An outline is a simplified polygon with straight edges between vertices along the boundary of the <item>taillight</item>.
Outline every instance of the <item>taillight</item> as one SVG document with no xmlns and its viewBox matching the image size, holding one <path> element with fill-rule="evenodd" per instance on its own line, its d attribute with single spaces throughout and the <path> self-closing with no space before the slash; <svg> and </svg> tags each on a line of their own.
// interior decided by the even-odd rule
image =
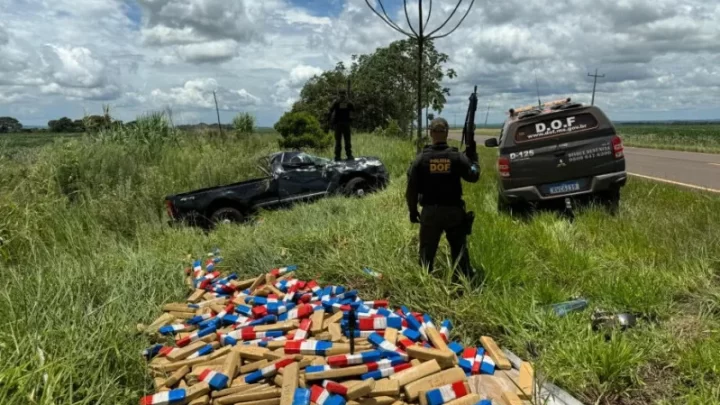
<svg viewBox="0 0 720 405">
<path fill-rule="evenodd" d="M 611 143 L 612 143 L 613 150 L 615 158 L 618 159 L 624 157 L 624 148 L 622 140 L 619 136 L 615 135 L 612 139 Z"/>
<path fill-rule="evenodd" d="M 170 218 L 174 218 L 174 208 L 173 204 L 170 200 L 166 200 L 166 206 L 167 212 L 170 217 Z"/>
<path fill-rule="evenodd" d="M 499 157 L 497 163 L 499 172 L 502 177 L 510 177 L 510 162 L 508 158 L 504 157 Z"/>
</svg>

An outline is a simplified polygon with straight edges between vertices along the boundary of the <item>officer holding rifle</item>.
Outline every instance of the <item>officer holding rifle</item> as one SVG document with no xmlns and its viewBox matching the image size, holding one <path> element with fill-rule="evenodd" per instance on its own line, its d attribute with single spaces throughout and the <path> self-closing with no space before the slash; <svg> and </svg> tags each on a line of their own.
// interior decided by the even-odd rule
<svg viewBox="0 0 720 405">
<path fill-rule="evenodd" d="M 465 211 L 465 204 L 462 198 L 462 188 L 461 179 L 475 184 L 480 178 L 480 171 L 474 138 L 474 118 L 477 101 L 475 92 L 470 98 L 470 104 L 463 133 L 464 142 L 468 144 L 464 153 L 447 144 L 449 128 L 447 121 L 442 118 L 435 118 L 430 125 L 431 145 L 427 145 L 417 156 L 408 172 L 408 183 L 406 191 L 406 198 L 411 222 L 420 224 L 419 238 L 420 242 L 419 254 L 420 264 L 432 272 L 435 256 L 442 235 L 444 232 L 450 246 L 454 263 L 468 279 L 473 273 L 467 250 L 467 237 L 471 232 L 474 213 Z M 422 205 L 422 212 L 418 212 L 418 204 Z"/>
</svg>

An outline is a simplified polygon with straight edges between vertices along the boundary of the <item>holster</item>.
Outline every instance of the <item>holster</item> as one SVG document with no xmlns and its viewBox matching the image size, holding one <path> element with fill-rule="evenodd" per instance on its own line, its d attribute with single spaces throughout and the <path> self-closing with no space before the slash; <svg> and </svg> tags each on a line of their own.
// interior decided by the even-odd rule
<svg viewBox="0 0 720 405">
<path fill-rule="evenodd" d="M 473 211 L 467 211 L 465 215 L 465 230 L 467 235 L 469 235 L 472 233 L 472 229 L 475 217 L 475 215 Z"/>
</svg>

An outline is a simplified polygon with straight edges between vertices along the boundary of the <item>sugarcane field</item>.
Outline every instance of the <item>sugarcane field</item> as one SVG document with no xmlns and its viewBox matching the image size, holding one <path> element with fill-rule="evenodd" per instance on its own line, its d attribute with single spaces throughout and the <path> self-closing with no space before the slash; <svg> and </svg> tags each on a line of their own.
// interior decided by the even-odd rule
<svg viewBox="0 0 720 405">
<path fill-rule="evenodd" d="M 0 405 L 720 405 L 720 23 L 718 2 L 649 0 L 546 2 L 536 0 L 497 2 L 470 0 L 0 0 Z"/>
</svg>

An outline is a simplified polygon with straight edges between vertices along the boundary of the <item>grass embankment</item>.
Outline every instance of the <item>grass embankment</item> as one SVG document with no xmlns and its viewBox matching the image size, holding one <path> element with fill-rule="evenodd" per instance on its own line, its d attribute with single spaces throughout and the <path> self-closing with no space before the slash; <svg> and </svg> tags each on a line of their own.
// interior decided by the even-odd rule
<svg viewBox="0 0 720 405">
<path fill-rule="evenodd" d="M 579 216 L 573 225 L 544 213 L 529 224 L 496 215 L 492 176 L 494 160 L 490 151 L 482 149 L 483 177 L 479 184 L 466 187 L 468 206 L 478 214 L 470 248 L 474 265 L 484 267 L 488 278 L 482 290 L 469 292 L 459 299 L 447 292 L 454 287 L 425 274 L 416 264 L 417 226 L 409 223 L 404 201 L 405 171 L 413 154 L 410 143 L 358 135 L 354 139 L 356 155 L 379 155 L 393 172 L 390 189 L 362 200 L 334 198 L 284 211 L 263 214 L 257 225 L 224 227 L 207 235 L 194 228 L 167 228 L 162 199 L 167 194 L 253 177 L 255 158 L 276 148 L 272 136 L 225 143 L 188 137 L 172 145 L 98 143 L 79 140 L 6 159 L 0 169 L 0 234 L 7 241 L 0 249 L 0 265 L 3 275 L 0 290 L 0 404 L 133 404 L 153 386 L 139 353 L 149 343 L 135 332 L 135 324 L 154 320 L 162 303 L 184 299 L 181 261 L 219 246 L 226 265 L 242 275 L 256 274 L 281 264 L 299 264 L 299 276 L 359 288 L 366 299 L 389 297 L 392 302 L 430 313 L 438 320 L 451 319 L 456 327 L 453 334 L 469 345 L 487 333 L 522 357 L 537 362 L 536 367 L 584 402 L 609 404 L 676 403 L 705 405 L 720 402 L 720 198 L 633 179 L 625 190 L 620 216 L 612 218 L 594 209 Z M 641 311 L 658 316 L 658 324 L 644 324 L 608 339 L 590 329 L 589 311 L 558 318 L 540 310 L 543 305 L 563 301 L 576 294 L 590 298 L 592 308 L 623 311 Z M 447 247 L 443 240 L 438 278 L 447 277 Z M 382 283 L 363 277 L 363 265 L 385 274 Z"/>
<path fill-rule="evenodd" d="M 617 130 L 623 139 L 625 145 L 638 147 L 708 153 L 720 153 L 720 124 L 709 124 L 707 125 L 617 125 Z"/>
</svg>

